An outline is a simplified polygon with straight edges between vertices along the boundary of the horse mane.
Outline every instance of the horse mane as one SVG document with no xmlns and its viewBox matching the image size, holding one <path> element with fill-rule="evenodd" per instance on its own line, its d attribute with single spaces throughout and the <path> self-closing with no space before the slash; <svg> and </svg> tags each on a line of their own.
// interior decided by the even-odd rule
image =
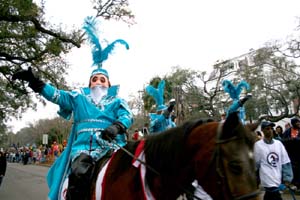
<svg viewBox="0 0 300 200">
<path fill-rule="evenodd" d="M 117 153 L 118 153 L 116 157 L 115 155 L 115 159 L 119 160 L 119 163 L 122 163 L 122 165 L 115 166 L 114 169 L 114 173 L 110 174 L 111 178 L 111 179 L 116 180 L 118 179 L 120 174 L 122 174 L 128 170 L 129 170 L 130 167 L 132 167 L 132 162 L 133 158 L 132 156 L 135 152 L 135 150 L 137 147 L 139 143 L 139 141 L 128 141 L 126 145 L 123 148 L 128 151 L 128 152 L 123 151 L 125 150 L 119 149 Z M 131 153 L 132 155 L 128 154 L 129 153 L 127 152 Z"/>
<path fill-rule="evenodd" d="M 160 133 L 156 134 L 149 135 L 145 137 L 144 152 L 147 165 L 156 171 L 148 170 L 147 169 L 146 176 L 147 181 L 151 182 L 155 176 L 157 176 L 156 172 L 165 177 L 170 177 L 178 171 L 178 169 L 190 160 L 190 158 L 184 150 L 186 141 L 189 134 L 193 129 L 206 123 L 214 120 L 210 119 L 199 119 L 197 120 L 192 120 L 184 122 L 183 124 L 174 128 L 169 129 Z M 135 153 L 135 151 L 140 141 L 128 141 L 126 146 L 123 147 L 133 155 L 130 155 L 122 149 L 118 150 L 118 154 L 117 158 L 122 165 L 123 166 L 115 166 L 113 175 L 112 173 L 110 178 L 114 180 L 118 179 L 119 175 L 127 171 L 132 165 L 133 156 Z"/>
<path fill-rule="evenodd" d="M 167 130 L 157 134 L 147 136 L 145 142 L 144 150 L 146 161 L 146 163 L 154 169 L 161 175 L 169 177 L 172 177 L 172 175 L 177 173 L 179 168 L 184 165 L 190 160 L 187 154 L 184 149 L 186 140 L 191 132 L 195 127 L 200 126 L 208 122 L 214 121 L 211 119 L 197 119 L 199 120 L 187 121 L 181 125 Z M 157 174 L 150 170 L 147 170 L 146 175 L 147 179 L 150 183 Z"/>
</svg>

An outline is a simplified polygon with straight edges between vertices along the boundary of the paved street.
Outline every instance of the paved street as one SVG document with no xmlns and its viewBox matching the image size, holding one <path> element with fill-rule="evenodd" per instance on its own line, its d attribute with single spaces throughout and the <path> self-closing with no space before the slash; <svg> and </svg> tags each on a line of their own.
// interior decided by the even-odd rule
<svg viewBox="0 0 300 200">
<path fill-rule="evenodd" d="M 7 168 L 5 179 L 4 179 L 0 188 L 0 199 L 3 200 L 47 200 L 48 189 L 45 177 L 48 170 L 48 167 L 33 165 L 25 165 L 17 163 L 8 163 Z"/>
</svg>

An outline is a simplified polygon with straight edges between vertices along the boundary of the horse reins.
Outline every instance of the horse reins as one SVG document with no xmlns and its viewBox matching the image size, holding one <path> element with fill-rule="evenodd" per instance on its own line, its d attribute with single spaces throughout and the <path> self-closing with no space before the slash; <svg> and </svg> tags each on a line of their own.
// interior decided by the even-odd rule
<svg viewBox="0 0 300 200">
<path fill-rule="evenodd" d="M 118 144 L 108 136 L 106 136 L 110 141 L 112 143 L 118 147 L 126 153 L 135 160 L 139 161 L 141 164 L 145 165 L 146 169 L 147 168 L 157 175 L 160 175 L 159 172 L 158 172 L 153 168 L 150 166 L 145 162 L 137 157 L 129 151 L 123 147 Z"/>
<path fill-rule="evenodd" d="M 157 175 L 160 176 L 160 173 L 152 167 L 150 166 L 145 162 L 137 157 L 126 149 L 118 144 L 108 136 L 107 136 L 111 143 L 115 144 L 118 147 L 123 151 L 129 155 L 129 156 L 138 161 L 151 171 Z M 188 194 L 194 198 L 194 199 L 201 200 L 200 198 L 196 196 L 184 187 L 180 185 L 178 186 L 187 194 Z"/>
</svg>

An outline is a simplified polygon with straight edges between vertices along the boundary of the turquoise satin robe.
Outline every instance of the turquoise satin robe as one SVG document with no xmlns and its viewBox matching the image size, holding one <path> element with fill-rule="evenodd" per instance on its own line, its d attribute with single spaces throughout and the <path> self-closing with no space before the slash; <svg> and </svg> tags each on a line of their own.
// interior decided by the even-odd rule
<svg viewBox="0 0 300 200">
<path fill-rule="evenodd" d="M 149 115 L 150 119 L 150 129 L 149 127 L 150 134 L 156 134 L 161 132 L 167 129 L 174 127 L 174 125 L 170 117 L 166 118 L 163 114 L 150 113 Z"/>
<path fill-rule="evenodd" d="M 68 120 L 72 118 L 74 122 L 71 133 L 69 135 L 67 147 L 51 167 L 47 175 L 47 181 L 49 188 L 48 198 L 52 200 L 57 200 L 60 196 L 60 190 L 65 179 L 68 176 L 70 164 L 81 152 L 89 154 L 96 160 L 100 159 L 102 157 L 111 149 L 117 150 L 119 147 L 101 138 L 101 131 L 103 130 L 117 121 L 122 123 L 127 129 L 133 124 L 133 115 L 127 103 L 124 99 L 117 97 L 119 86 L 113 86 L 108 89 L 107 95 L 103 97 L 97 105 L 93 101 L 90 95 L 90 88 L 82 88 L 77 91 L 69 91 L 59 90 L 51 85 L 47 83 L 40 94 L 51 102 L 59 105 L 60 109 L 58 114 Z M 120 146 L 125 146 L 126 142 L 126 135 L 125 134 L 118 134 L 114 141 Z"/>
</svg>

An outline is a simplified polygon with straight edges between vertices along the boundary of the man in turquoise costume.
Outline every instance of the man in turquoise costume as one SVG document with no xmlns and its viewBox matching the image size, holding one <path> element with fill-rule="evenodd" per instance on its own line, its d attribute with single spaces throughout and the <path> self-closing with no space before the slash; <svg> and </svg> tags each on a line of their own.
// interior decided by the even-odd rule
<svg viewBox="0 0 300 200">
<path fill-rule="evenodd" d="M 47 180 L 50 191 L 48 195 L 49 199 L 54 200 L 60 199 L 63 195 L 62 186 L 67 177 L 68 179 L 68 188 L 66 194 L 66 200 L 83 199 L 89 195 L 90 186 L 94 169 L 95 163 L 105 156 L 108 152 L 115 151 L 126 144 L 126 131 L 133 123 L 133 115 L 126 101 L 118 96 L 119 86 L 111 86 L 108 71 L 102 68 L 102 62 L 107 59 L 115 44 L 119 43 L 123 45 L 128 49 L 128 44 L 123 40 L 117 40 L 110 44 L 102 50 L 100 43 L 96 34 L 96 22 L 94 18 L 87 17 L 83 27 L 93 47 L 92 53 L 94 62 L 92 66 L 97 68 L 92 71 L 89 81 L 89 87 L 82 88 L 72 91 L 59 90 L 50 84 L 45 83 L 31 72 L 31 68 L 17 72 L 13 77 L 13 81 L 17 79 L 28 82 L 30 87 L 49 101 L 59 105 L 60 110 L 58 112 L 59 115 L 68 120 L 73 119 L 73 126 L 68 141 L 67 147 L 55 162 L 50 169 L 47 176 Z"/>
<path fill-rule="evenodd" d="M 164 105 L 164 96 L 163 98 L 164 93 L 165 81 L 161 80 L 158 85 L 158 88 L 154 88 L 151 84 L 146 87 L 146 92 L 151 96 L 153 97 L 156 103 L 156 113 L 149 113 L 150 121 L 150 134 L 156 134 L 161 132 L 167 129 L 172 127 L 173 123 L 171 119 L 171 114 L 174 108 L 175 104 L 175 99 L 171 99 L 169 102 L 169 106 Z"/>
</svg>

